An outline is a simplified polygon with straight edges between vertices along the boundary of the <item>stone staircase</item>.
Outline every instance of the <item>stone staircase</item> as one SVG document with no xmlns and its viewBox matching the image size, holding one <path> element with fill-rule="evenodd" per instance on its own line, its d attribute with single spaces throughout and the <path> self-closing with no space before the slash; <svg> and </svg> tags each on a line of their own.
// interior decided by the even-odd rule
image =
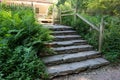
<svg viewBox="0 0 120 80">
<path fill-rule="evenodd" d="M 84 40 L 80 37 L 82 36 L 77 35 L 77 34 L 72 28 L 67 26 L 54 25 L 50 27 L 49 28 L 54 31 L 53 32 L 52 35 L 54 35 L 54 37 L 55 37 L 53 42 L 52 42 L 48 44 L 52 45 L 52 49 L 58 54 L 50 55 L 42 58 L 42 59 L 46 65 L 47 67 L 47 71 L 51 78 L 52 77 L 63 75 L 65 75 L 69 74 L 76 73 L 90 69 L 93 69 L 98 68 L 102 66 L 107 65 L 109 62 L 103 58 L 102 59 L 101 53 L 93 49 L 93 47 L 91 45 L 87 44 L 86 40 Z"/>
</svg>

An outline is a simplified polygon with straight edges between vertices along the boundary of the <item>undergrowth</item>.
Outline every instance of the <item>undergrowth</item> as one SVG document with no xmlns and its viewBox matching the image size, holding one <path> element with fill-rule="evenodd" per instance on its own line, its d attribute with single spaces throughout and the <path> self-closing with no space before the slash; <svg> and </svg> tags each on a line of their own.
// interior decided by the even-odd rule
<svg viewBox="0 0 120 80">
<path fill-rule="evenodd" d="M 115 63 L 119 63 L 120 61 L 120 18 L 117 16 L 111 16 L 107 15 L 108 17 L 104 19 L 104 24 L 105 22 L 104 27 L 105 25 L 104 30 L 104 38 L 102 48 L 102 53 L 104 54 L 105 58 L 109 60 L 110 62 Z M 62 17 L 62 24 L 66 25 L 71 26 L 75 29 L 76 29 L 76 30 L 83 38 L 87 40 L 89 44 L 93 45 L 95 49 L 98 49 L 98 47 L 99 33 L 98 32 L 92 29 L 91 30 L 89 25 L 88 25 L 80 19 L 78 17 L 76 23 L 74 23 L 74 17 L 72 16 L 67 17 L 69 16 L 65 17 Z M 100 22 L 101 16 L 98 15 L 94 16 L 89 15 L 85 14 L 80 14 L 83 16 L 88 20 L 97 26 L 99 26 Z"/>
<path fill-rule="evenodd" d="M 117 0 L 59 0 L 57 6 L 63 11 L 74 9 L 76 8 L 77 13 L 81 14 L 81 15 L 89 21 L 91 22 L 99 28 L 100 22 L 102 17 L 106 17 L 104 19 L 104 25 L 105 23 L 104 30 L 104 38 L 102 48 L 102 52 L 105 57 L 111 62 L 113 63 L 117 63 L 117 65 L 120 61 L 120 2 Z M 74 24 L 74 16 L 63 16 L 62 19 L 62 24 L 70 26 L 73 26 L 77 31 L 84 39 L 88 40 L 88 43 L 93 45 L 95 49 L 98 49 L 98 43 L 99 33 L 96 31 L 92 29 L 83 21 L 82 20 L 77 18 L 77 20 Z M 69 11 L 68 13 L 70 13 Z"/>
<path fill-rule="evenodd" d="M 51 32 L 47 29 L 43 28 L 43 26 L 38 24 L 35 19 L 34 16 L 34 14 L 32 8 L 28 7 L 16 6 L 10 6 L 2 5 L 2 7 L 0 7 L 0 80 L 39 80 L 43 79 L 45 80 L 48 76 L 45 71 L 45 66 L 41 60 L 38 56 L 38 55 L 43 53 L 46 47 L 45 47 L 44 43 L 48 42 L 52 40 L 52 37 L 48 34 Z"/>
</svg>

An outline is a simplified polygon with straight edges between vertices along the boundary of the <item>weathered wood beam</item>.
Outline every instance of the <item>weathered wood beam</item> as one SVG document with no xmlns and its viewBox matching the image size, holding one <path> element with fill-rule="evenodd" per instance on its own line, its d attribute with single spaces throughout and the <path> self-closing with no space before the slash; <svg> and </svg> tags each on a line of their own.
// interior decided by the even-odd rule
<svg viewBox="0 0 120 80">
<path fill-rule="evenodd" d="M 61 13 L 73 12 L 75 10 L 73 9 L 71 10 L 61 11 Z"/>
<path fill-rule="evenodd" d="M 99 32 L 99 29 L 93 24 L 83 17 L 79 14 L 77 13 L 76 15 L 85 22 L 89 25 L 91 26 L 89 27 L 91 27 Z"/>
<path fill-rule="evenodd" d="M 60 16 L 65 16 L 74 15 L 74 13 L 70 14 L 63 14 Z"/>
<path fill-rule="evenodd" d="M 101 52 L 102 48 L 103 39 L 104 31 L 104 24 L 103 19 L 102 17 L 100 27 L 99 40 L 99 48 L 98 46 L 99 52 Z"/>
</svg>

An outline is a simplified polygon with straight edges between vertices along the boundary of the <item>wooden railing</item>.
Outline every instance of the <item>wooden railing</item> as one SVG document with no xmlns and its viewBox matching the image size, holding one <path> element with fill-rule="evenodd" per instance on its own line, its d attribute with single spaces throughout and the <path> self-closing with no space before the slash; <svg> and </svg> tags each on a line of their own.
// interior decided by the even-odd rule
<svg viewBox="0 0 120 80">
<path fill-rule="evenodd" d="M 98 45 L 99 43 L 98 48 L 99 52 L 101 52 L 102 48 L 103 38 L 104 33 L 103 35 L 104 29 L 104 23 L 103 25 L 104 21 L 103 23 L 103 18 L 101 18 L 100 26 L 96 27 L 98 26 L 96 26 L 85 18 L 79 14 L 77 13 L 76 9 L 69 10 L 63 11 L 62 12 L 59 8 L 60 12 L 59 10 L 60 14 L 59 12 L 60 22 L 61 25 L 62 21 L 62 17 L 65 16 L 71 16 L 69 15 L 74 16 L 74 24 L 76 24 L 77 17 L 81 19 L 83 21 L 91 27 L 89 28 L 91 28 L 97 31 L 98 33 L 99 31 L 99 42 Z M 69 13 L 67 12 L 71 12 L 71 14 Z"/>
</svg>

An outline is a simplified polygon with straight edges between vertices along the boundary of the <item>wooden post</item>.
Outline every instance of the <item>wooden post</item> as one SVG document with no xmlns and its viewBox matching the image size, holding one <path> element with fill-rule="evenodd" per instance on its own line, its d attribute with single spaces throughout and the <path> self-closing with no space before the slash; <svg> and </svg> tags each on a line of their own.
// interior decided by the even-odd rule
<svg viewBox="0 0 120 80">
<path fill-rule="evenodd" d="M 91 33 L 92 29 L 91 26 L 89 30 Z"/>
<path fill-rule="evenodd" d="M 33 8 L 34 18 L 36 18 L 36 13 L 35 9 L 34 2 L 31 2 L 31 7 Z"/>
<path fill-rule="evenodd" d="M 31 2 L 31 6 L 33 9 L 33 2 Z"/>
<path fill-rule="evenodd" d="M 62 24 L 62 15 L 61 17 L 62 13 L 60 8 L 59 11 L 59 12 L 60 24 Z"/>
<path fill-rule="evenodd" d="M 76 3 L 74 11 L 74 26 L 75 26 L 77 19 L 76 12 L 77 14 L 77 9 L 78 5 L 77 7 L 78 2 L 77 4 L 78 0 L 76 0 Z"/>
<path fill-rule="evenodd" d="M 31 5 L 33 9 L 34 15 L 36 13 L 35 6 L 34 2 L 31 2 Z"/>
<path fill-rule="evenodd" d="M 76 8 L 74 11 L 74 25 L 75 27 L 77 17 L 76 14 Z"/>
<path fill-rule="evenodd" d="M 53 21 L 52 21 L 54 25 L 55 21 L 55 8 L 53 3 L 53 14 L 52 12 Z"/>
<path fill-rule="evenodd" d="M 102 49 L 103 37 L 104 25 L 103 26 L 104 21 L 103 23 L 103 19 L 102 17 L 100 27 L 99 40 L 99 49 L 98 47 L 99 51 L 100 53 Z"/>
</svg>

